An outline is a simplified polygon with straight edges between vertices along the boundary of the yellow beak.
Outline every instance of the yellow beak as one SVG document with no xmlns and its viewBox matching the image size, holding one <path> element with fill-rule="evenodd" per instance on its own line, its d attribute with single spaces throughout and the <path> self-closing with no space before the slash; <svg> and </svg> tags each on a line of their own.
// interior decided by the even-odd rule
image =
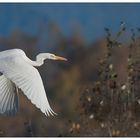
<svg viewBox="0 0 140 140">
<path fill-rule="evenodd" d="M 67 61 L 67 59 L 63 57 L 59 56 L 55 56 L 56 61 L 57 60 L 60 60 Z"/>
</svg>

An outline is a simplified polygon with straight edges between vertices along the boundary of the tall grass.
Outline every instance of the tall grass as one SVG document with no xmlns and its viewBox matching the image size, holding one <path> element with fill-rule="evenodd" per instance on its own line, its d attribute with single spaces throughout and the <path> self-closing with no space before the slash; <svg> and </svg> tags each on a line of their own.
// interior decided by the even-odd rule
<svg viewBox="0 0 140 140">
<path fill-rule="evenodd" d="M 116 72 L 113 59 L 113 48 L 117 49 L 125 47 L 120 41 L 124 34 L 126 30 L 125 23 L 121 22 L 119 30 L 116 35 L 112 34 L 110 28 L 105 28 L 106 36 L 106 48 L 103 56 L 97 60 L 99 64 L 97 75 L 98 73 L 98 81 L 96 81 L 82 92 L 80 97 L 78 106 L 81 108 L 79 112 L 79 118 L 71 121 L 69 127 L 69 131 L 64 131 L 64 136 L 123 136 L 139 136 L 140 124 L 139 120 L 140 102 L 140 90 L 139 86 L 140 82 L 140 52 L 139 33 L 140 29 L 139 28 L 135 30 L 131 28 L 130 36 L 131 40 L 130 45 L 127 46 L 128 50 L 128 54 L 126 58 L 126 68 L 124 65 L 124 69 L 126 69 L 127 75 L 125 82 L 121 83 L 118 79 L 121 75 Z M 123 52 L 124 54 L 127 52 Z M 136 34 L 137 31 L 137 36 Z M 119 58 L 114 58 L 117 59 Z"/>
</svg>

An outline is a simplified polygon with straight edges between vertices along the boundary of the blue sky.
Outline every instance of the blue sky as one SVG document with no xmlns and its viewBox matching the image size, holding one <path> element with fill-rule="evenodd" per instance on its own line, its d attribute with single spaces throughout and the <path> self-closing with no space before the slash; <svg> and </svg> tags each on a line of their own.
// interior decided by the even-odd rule
<svg viewBox="0 0 140 140">
<path fill-rule="evenodd" d="M 16 29 L 18 29 L 35 34 L 37 33 L 39 26 L 41 22 L 45 22 L 47 28 L 47 23 L 48 19 L 50 19 L 57 23 L 60 28 L 66 36 L 70 35 L 72 31 L 72 27 L 77 24 L 79 24 L 81 29 L 81 32 L 84 37 L 88 41 L 94 40 L 101 37 L 105 34 L 104 29 L 104 27 L 110 27 L 113 31 L 117 31 L 121 20 L 125 21 L 127 29 L 128 28 L 129 29 L 137 27 L 140 27 L 140 4 L 105 4 L 101 3 L 83 4 L 71 4 L 67 3 L 63 4 L 59 3 L 55 4 L 46 4 L 48 3 L 42 4 L 35 4 L 31 3 L 33 4 L 0 4 L 0 18 L 1 16 L 0 25 L 0 36 L 6 36 L 12 31 Z"/>
</svg>

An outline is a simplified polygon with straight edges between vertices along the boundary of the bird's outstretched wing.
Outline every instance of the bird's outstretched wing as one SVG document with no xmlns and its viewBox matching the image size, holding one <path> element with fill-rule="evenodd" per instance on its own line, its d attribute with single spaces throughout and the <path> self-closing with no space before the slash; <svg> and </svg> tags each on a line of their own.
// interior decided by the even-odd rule
<svg viewBox="0 0 140 140">
<path fill-rule="evenodd" d="M 15 57 L 5 60 L 6 62 L 3 63 L 2 70 L 3 74 L 14 83 L 15 83 L 15 85 L 23 91 L 23 92 L 33 104 L 43 112 L 47 116 L 56 114 L 51 108 L 47 99 L 45 91 L 41 77 L 37 69 L 35 68 L 26 61 L 22 56 L 17 56 L 19 57 L 13 56 Z"/>
<path fill-rule="evenodd" d="M 13 83 L 3 75 L 1 76 L 0 77 L 0 114 L 3 114 L 7 116 L 15 115 L 18 110 L 18 98 L 15 84 Z"/>
</svg>

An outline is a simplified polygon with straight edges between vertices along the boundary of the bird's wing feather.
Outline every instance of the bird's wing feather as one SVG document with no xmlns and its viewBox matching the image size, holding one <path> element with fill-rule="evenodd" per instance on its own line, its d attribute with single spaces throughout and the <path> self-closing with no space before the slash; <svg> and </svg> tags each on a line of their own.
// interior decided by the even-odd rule
<svg viewBox="0 0 140 140">
<path fill-rule="evenodd" d="M 13 83 L 3 75 L 1 76 L 0 77 L 0 114 L 3 114 L 8 116 L 15 115 L 17 113 L 18 109 L 18 96 L 16 90 L 16 86 L 13 84 L 15 83 Z"/>
<path fill-rule="evenodd" d="M 13 82 L 15 83 L 17 87 L 21 89 L 23 92 L 33 104 L 43 112 L 47 116 L 56 114 L 51 108 L 48 101 L 43 84 L 41 77 L 37 69 L 30 65 L 22 56 L 17 56 L 19 57 L 16 57 L 9 59 L 4 63 L 3 64 L 2 70 L 4 75 L 8 78 Z"/>
</svg>

